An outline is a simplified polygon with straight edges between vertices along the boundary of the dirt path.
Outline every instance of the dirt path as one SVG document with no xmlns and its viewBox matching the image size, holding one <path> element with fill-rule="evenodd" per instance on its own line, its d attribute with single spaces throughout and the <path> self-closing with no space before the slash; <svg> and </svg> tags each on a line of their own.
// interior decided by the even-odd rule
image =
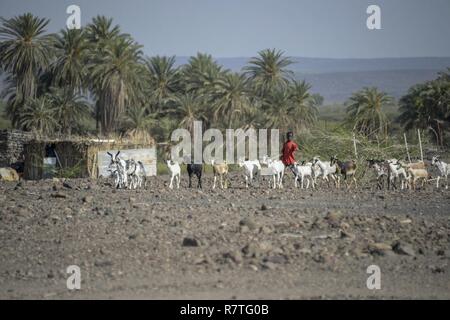
<svg viewBox="0 0 450 320">
<path fill-rule="evenodd" d="M 210 190 L 210 177 L 206 177 L 203 190 L 187 189 L 185 176 L 180 190 L 167 190 L 168 176 L 152 178 L 149 189 L 139 191 L 113 190 L 107 180 L 95 181 L 84 179 L 61 181 L 23 181 L 19 185 L 0 183 L 0 298 L 43 298 L 48 299 L 71 298 L 213 299 L 348 298 L 450 298 L 450 191 L 433 189 L 403 192 L 326 190 L 312 191 L 294 190 L 288 182 L 285 190 L 269 190 L 262 186 L 247 190 L 242 187 L 242 177 L 232 176 L 232 188 L 225 190 Z M 66 288 L 66 267 L 77 264 L 81 270 L 81 290 L 71 291 Z M 381 290 L 369 290 L 366 286 L 368 265 L 378 265 L 381 270 Z"/>
</svg>

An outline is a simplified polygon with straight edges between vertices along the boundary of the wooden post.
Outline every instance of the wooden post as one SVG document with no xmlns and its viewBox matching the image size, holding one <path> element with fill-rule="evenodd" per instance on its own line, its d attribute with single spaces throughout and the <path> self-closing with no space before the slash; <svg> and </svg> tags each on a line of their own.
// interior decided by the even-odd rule
<svg viewBox="0 0 450 320">
<path fill-rule="evenodd" d="M 357 153 L 356 140 L 354 132 L 353 134 L 353 138 L 354 150 L 355 157 L 357 160 L 358 156 Z"/>
<path fill-rule="evenodd" d="M 405 146 L 408 158 L 409 163 L 411 163 L 411 159 L 408 147 L 406 135 L 404 132 L 404 138 Z"/>
<path fill-rule="evenodd" d="M 420 150 L 421 155 L 421 159 L 422 163 L 424 161 L 423 158 L 423 153 L 421 140 L 420 129 L 418 129 L 418 135 Z"/>
</svg>

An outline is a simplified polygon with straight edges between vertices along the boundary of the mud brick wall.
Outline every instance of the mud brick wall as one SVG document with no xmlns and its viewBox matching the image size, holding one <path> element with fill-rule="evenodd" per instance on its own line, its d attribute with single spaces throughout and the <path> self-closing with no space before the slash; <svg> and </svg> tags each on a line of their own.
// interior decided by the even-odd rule
<svg viewBox="0 0 450 320">
<path fill-rule="evenodd" d="M 26 132 L 18 130 L 0 130 L 0 167 L 5 167 L 9 166 L 22 158 L 23 151 L 25 143 L 29 141 L 33 138 L 33 134 L 29 132 Z"/>
</svg>

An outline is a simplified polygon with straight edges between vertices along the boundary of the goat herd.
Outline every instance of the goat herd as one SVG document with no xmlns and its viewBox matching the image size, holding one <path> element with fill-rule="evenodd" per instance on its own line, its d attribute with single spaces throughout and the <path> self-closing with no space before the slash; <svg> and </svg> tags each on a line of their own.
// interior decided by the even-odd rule
<svg viewBox="0 0 450 320">
<path fill-rule="evenodd" d="M 318 155 L 308 162 L 296 163 L 291 166 L 285 166 L 281 160 L 274 160 L 264 155 L 263 160 L 248 160 L 240 159 L 237 164 L 243 171 L 246 188 L 253 184 L 255 178 L 262 176 L 269 177 L 269 188 L 283 188 L 283 180 L 286 167 L 292 170 L 294 177 L 294 182 L 296 189 L 299 183 L 301 188 L 316 188 L 319 178 L 330 186 L 330 182 L 333 182 L 336 188 L 340 188 L 342 178 L 348 190 L 354 184 L 356 189 L 358 186 L 356 173 L 358 168 L 356 160 L 341 161 L 335 156 L 331 157 L 330 161 L 322 161 Z M 425 183 L 431 181 L 431 176 L 428 171 L 426 163 L 422 161 L 410 163 L 395 159 L 382 160 L 367 159 L 368 167 L 375 171 L 377 188 L 382 189 L 387 181 L 387 187 L 396 189 L 399 182 L 402 190 L 407 188 L 415 190 L 417 183 L 421 180 L 423 188 Z M 145 169 L 142 163 L 133 159 L 125 160 L 120 157 L 120 150 L 115 155 L 108 152 L 111 159 L 109 166 L 109 170 L 114 178 L 116 188 L 124 188 L 133 189 L 146 187 L 146 176 Z M 213 171 L 213 190 L 218 179 L 222 189 L 227 188 L 229 181 L 228 177 L 229 166 L 226 162 L 220 163 L 210 160 Z M 448 178 L 450 166 L 439 158 L 439 156 L 434 156 L 430 164 L 438 169 L 438 174 L 436 178 L 436 187 L 439 188 L 440 179 L 445 177 L 445 188 L 448 189 Z M 167 159 L 166 163 L 170 173 L 170 179 L 169 188 L 179 188 L 181 177 L 181 168 L 180 163 Z M 202 189 L 202 174 L 204 170 L 204 164 L 186 164 L 189 178 L 189 188 L 192 188 L 192 179 L 195 174 L 198 180 L 197 187 Z"/>
</svg>

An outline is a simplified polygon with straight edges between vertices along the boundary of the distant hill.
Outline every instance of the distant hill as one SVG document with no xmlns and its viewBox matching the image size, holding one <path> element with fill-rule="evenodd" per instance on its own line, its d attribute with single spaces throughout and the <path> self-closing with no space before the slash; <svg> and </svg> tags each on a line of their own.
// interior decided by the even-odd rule
<svg viewBox="0 0 450 320">
<path fill-rule="evenodd" d="M 443 70 L 450 66 L 450 57 L 429 57 L 407 58 L 387 58 L 365 59 L 346 59 L 314 58 L 291 57 L 294 62 L 290 67 L 293 71 L 307 74 L 320 73 L 351 72 L 366 71 L 409 70 Z M 236 57 L 234 58 L 215 58 L 217 62 L 226 68 L 235 71 L 239 71 L 251 59 L 247 57 Z M 189 57 L 177 57 L 177 65 L 183 64 L 188 61 Z"/>
<path fill-rule="evenodd" d="M 315 74 L 310 74 L 296 73 L 296 78 L 300 80 L 305 80 L 312 85 L 311 91 L 315 93 L 320 93 L 325 99 L 324 104 L 344 102 L 354 92 L 366 87 L 377 87 L 381 90 L 398 99 L 406 93 L 411 86 L 423 82 L 437 78 L 437 73 L 443 69 L 439 70 L 397 70 L 375 71 L 342 72 Z"/>
</svg>

